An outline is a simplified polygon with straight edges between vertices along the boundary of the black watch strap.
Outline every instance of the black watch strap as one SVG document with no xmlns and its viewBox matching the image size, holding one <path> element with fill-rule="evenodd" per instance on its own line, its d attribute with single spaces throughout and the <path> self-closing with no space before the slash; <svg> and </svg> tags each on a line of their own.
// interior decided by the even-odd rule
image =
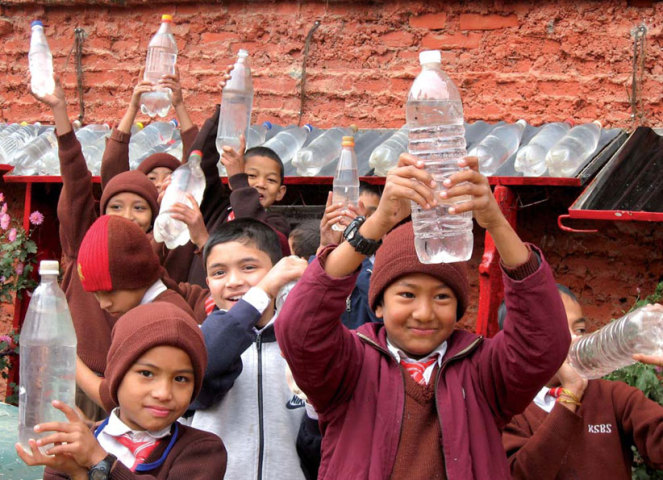
<svg viewBox="0 0 663 480">
<path fill-rule="evenodd" d="M 362 216 L 357 216 L 346 228 L 343 235 L 346 241 L 359 253 L 368 256 L 373 255 L 378 249 L 382 242 L 381 240 L 368 239 L 364 237 L 359 233 L 359 229 L 366 220 L 366 218 Z"/>
<path fill-rule="evenodd" d="M 112 467 L 114 463 L 118 458 L 112 454 L 108 454 L 105 458 L 95 465 L 91 467 L 88 471 L 88 480 L 108 480 L 110 477 L 110 472 Z"/>
</svg>

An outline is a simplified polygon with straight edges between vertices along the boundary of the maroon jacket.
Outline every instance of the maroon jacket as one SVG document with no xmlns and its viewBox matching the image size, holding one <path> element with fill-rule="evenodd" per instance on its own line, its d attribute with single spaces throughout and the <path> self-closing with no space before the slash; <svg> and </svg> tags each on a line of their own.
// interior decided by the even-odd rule
<svg viewBox="0 0 663 480">
<path fill-rule="evenodd" d="M 131 472 L 129 468 L 117 461 L 114 466 L 109 477 L 110 480 L 180 480 L 184 479 L 199 480 L 215 480 L 224 478 L 227 461 L 227 452 L 221 440 L 216 435 L 179 424 L 179 433 L 165 459 L 157 467 L 145 472 Z M 164 453 L 173 435 L 163 438 L 144 463 L 158 462 Z M 43 478 L 45 480 L 55 480 L 70 479 L 67 475 L 46 468 Z"/>
<path fill-rule="evenodd" d="M 557 403 L 549 414 L 532 402 L 523 413 L 514 417 L 503 432 L 503 442 L 514 479 L 536 479 L 630 480 L 633 457 L 631 446 L 636 446 L 646 463 L 654 468 L 663 469 L 663 407 L 646 397 L 643 392 L 624 383 L 590 379 L 579 409 L 574 413 Z"/>
<path fill-rule="evenodd" d="M 345 329 L 340 320 L 346 299 L 353 289 L 356 275 L 340 278 L 329 277 L 319 262 L 326 259 L 315 259 L 291 293 L 276 321 L 277 339 L 296 381 L 318 412 L 323 436 L 319 478 L 386 479 L 391 475 L 399 442 L 404 410 L 404 386 L 402 369 L 387 350 L 385 327 L 381 324 L 364 324 L 356 332 Z M 549 266 L 543 259 L 535 272 L 520 281 L 503 274 L 507 306 L 510 316 L 503 331 L 490 340 L 458 329 L 449 337 L 446 355 L 436 377 L 436 394 L 447 478 L 451 480 L 510 478 L 500 432 L 512 416 L 522 411 L 563 362 L 570 342 L 565 313 Z"/>
</svg>

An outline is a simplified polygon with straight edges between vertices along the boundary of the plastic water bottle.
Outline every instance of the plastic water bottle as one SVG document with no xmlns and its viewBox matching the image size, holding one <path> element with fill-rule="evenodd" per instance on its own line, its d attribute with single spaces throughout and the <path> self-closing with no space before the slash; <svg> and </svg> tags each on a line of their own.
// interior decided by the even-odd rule
<svg viewBox="0 0 663 480">
<path fill-rule="evenodd" d="M 32 31 L 29 52 L 29 69 L 31 77 L 31 91 L 40 97 L 54 92 L 55 84 L 53 74 L 53 70 L 52 57 L 44 31 L 43 24 L 40 20 L 36 20 L 31 23 Z"/>
<path fill-rule="evenodd" d="M 357 206 L 359 199 L 359 179 L 357 165 L 357 158 L 354 149 L 354 137 L 345 135 L 342 139 L 342 148 L 333 182 L 333 194 L 332 203 L 337 204 L 350 205 Z M 336 223 L 331 228 L 336 231 L 343 231 L 346 227 L 340 223 Z"/>
<path fill-rule="evenodd" d="M 546 157 L 546 164 L 548 168 L 549 175 L 553 177 L 572 177 L 576 172 L 594 152 L 596 150 L 601 134 L 602 125 L 598 120 L 594 122 L 574 127 L 560 140 L 551 148 Z"/>
<path fill-rule="evenodd" d="M 272 128 L 272 123 L 266 121 L 259 125 L 253 125 L 249 127 L 246 143 L 246 148 L 247 150 L 254 147 L 262 145 L 265 141 L 268 133 Z"/>
<path fill-rule="evenodd" d="M 20 373 L 18 442 L 30 453 L 29 439 L 37 439 L 51 433 L 39 434 L 34 433 L 34 426 L 41 423 L 53 421 L 67 421 L 63 413 L 51 405 L 52 400 L 58 400 L 74 407 L 75 396 L 76 352 L 77 341 L 75 332 L 65 296 L 57 282 L 59 266 L 57 261 L 41 261 L 39 269 L 41 282 L 32 295 L 21 332 L 20 345 Z M 51 446 L 45 446 L 40 448 L 44 452 Z"/>
<path fill-rule="evenodd" d="M 599 378 L 615 370 L 635 363 L 631 355 L 638 353 L 648 355 L 663 355 L 663 307 L 659 305 L 647 305 L 629 313 L 617 320 L 606 325 L 592 334 L 582 336 L 571 346 L 568 357 L 571 366 L 582 376 L 589 379 Z"/>
<path fill-rule="evenodd" d="M 16 125 L 16 128 L 12 125 L 5 130 L 0 138 L 0 163 L 9 164 L 14 164 L 14 157 L 23 146 L 31 142 L 37 135 L 37 130 L 28 125 Z"/>
<path fill-rule="evenodd" d="M 50 130 L 37 137 L 18 151 L 13 160 L 14 165 L 13 175 L 26 176 L 45 174 L 50 174 L 46 171 L 43 161 L 47 154 L 57 152 L 58 147 L 56 135 L 54 130 Z"/>
<path fill-rule="evenodd" d="M 272 150 L 278 155 L 284 165 L 291 160 L 294 156 L 302 147 L 306 141 L 308 135 L 313 129 L 312 125 L 307 124 L 302 127 L 287 128 L 278 133 L 266 142 L 263 146 Z"/>
<path fill-rule="evenodd" d="M 275 307 L 277 312 L 280 311 L 288 295 L 294 286 L 296 285 L 297 281 L 291 281 L 282 287 L 278 292 L 275 299 Z"/>
<path fill-rule="evenodd" d="M 168 122 L 155 122 L 142 129 L 132 136 L 129 145 L 129 157 L 131 168 L 136 168 L 132 165 L 140 163 L 137 161 L 142 158 L 150 149 L 157 145 L 169 143 L 174 136 L 178 125 L 176 120 L 172 120 Z"/>
<path fill-rule="evenodd" d="M 400 154 L 406 151 L 408 146 L 408 128 L 406 124 L 375 148 L 371 154 L 369 160 L 369 164 L 374 170 L 375 175 L 380 176 L 386 176 L 388 171 L 397 165 Z"/>
<path fill-rule="evenodd" d="M 545 159 L 548 152 L 570 129 L 569 123 L 565 122 L 549 123 L 542 127 L 540 131 L 531 139 L 529 143 L 519 149 L 515 159 L 514 168 L 517 172 L 522 172 L 524 176 L 535 177 L 543 175 L 547 168 Z"/>
<path fill-rule="evenodd" d="M 176 42 L 172 32 L 172 15 L 162 15 L 162 23 L 157 33 L 153 36 L 148 45 L 146 64 L 144 74 L 144 80 L 149 81 L 155 84 L 165 75 L 174 75 L 178 51 Z M 151 117 L 157 116 L 165 117 L 170 109 L 172 91 L 168 88 L 155 87 L 155 91 L 145 93 L 141 95 L 141 111 Z"/>
<path fill-rule="evenodd" d="M 230 78 L 223 89 L 219 117 L 216 143 L 217 151 L 223 155 L 223 146 L 229 146 L 238 151 L 240 146 L 240 136 L 244 135 L 247 140 L 254 93 L 252 83 L 250 66 L 248 60 L 248 52 L 240 48 L 237 60 L 230 74 Z"/>
<path fill-rule="evenodd" d="M 307 146 L 300 149 L 292 160 L 293 166 L 297 168 L 298 175 L 303 176 L 314 176 L 318 174 L 322 168 L 331 163 L 338 158 L 342 150 L 342 142 L 345 137 L 352 135 L 352 129 L 337 127 L 328 130 L 316 138 Z"/>
<path fill-rule="evenodd" d="M 453 82 L 441 69 L 441 56 L 439 51 L 425 51 L 420 53 L 420 61 L 422 70 L 415 80 L 409 93 L 406 108 L 407 123 L 409 127 L 409 152 L 424 161 L 426 170 L 430 173 L 436 182 L 436 194 L 444 189 L 443 180 L 459 171 L 458 161 L 466 156 L 462 102 L 458 90 Z M 468 201 L 467 197 L 455 198 L 449 201 L 442 201 L 438 196 L 438 204 L 436 208 L 425 210 L 413 202 L 412 207 L 412 219 L 415 237 L 415 246 L 419 260 L 423 263 L 433 263 L 465 261 L 470 258 L 473 249 L 472 218 L 471 212 L 450 215 L 448 209 L 458 203 Z"/>
<path fill-rule="evenodd" d="M 514 124 L 508 124 L 499 126 L 495 128 L 483 139 L 469 151 L 468 155 L 478 157 L 479 161 L 479 169 L 482 174 L 487 176 L 492 175 L 516 152 L 520 143 L 526 124 L 525 120 L 519 120 Z"/>
<path fill-rule="evenodd" d="M 191 194 L 200 206 L 205 188 L 205 177 L 200 165 L 203 152 L 195 149 L 190 155 L 187 162 L 176 169 L 171 176 L 171 182 L 165 192 L 160 208 L 159 214 L 154 224 L 154 237 L 157 242 L 163 242 L 170 249 L 186 244 L 190 239 L 188 228 L 185 223 L 171 217 L 171 207 L 176 203 L 182 203 L 191 207 L 191 203 L 186 196 L 186 192 Z"/>
</svg>

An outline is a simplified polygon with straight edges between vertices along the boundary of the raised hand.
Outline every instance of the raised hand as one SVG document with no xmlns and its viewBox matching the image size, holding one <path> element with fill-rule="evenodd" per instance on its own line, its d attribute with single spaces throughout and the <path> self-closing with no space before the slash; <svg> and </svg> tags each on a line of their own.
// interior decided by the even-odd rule
<svg viewBox="0 0 663 480">
<path fill-rule="evenodd" d="M 199 249 L 203 248 L 209 237 L 203 218 L 202 214 L 194 197 L 190 194 L 186 193 L 187 199 L 192 206 L 182 203 L 173 204 L 170 210 L 170 214 L 172 218 L 181 221 L 187 225 L 191 240 Z"/>
<path fill-rule="evenodd" d="M 240 144 L 237 151 L 229 146 L 223 146 L 223 153 L 220 158 L 221 163 L 225 166 L 227 174 L 229 178 L 237 174 L 245 173 L 245 166 L 244 153 L 246 144 L 244 135 L 240 135 Z"/>
<path fill-rule="evenodd" d="M 279 260 L 258 284 L 257 286 L 267 293 L 270 297 L 274 298 L 282 287 L 288 283 L 299 279 L 303 274 L 308 265 L 307 261 L 294 255 L 290 255 Z"/>
<path fill-rule="evenodd" d="M 171 97 L 171 101 L 174 108 L 176 108 L 184 103 L 181 84 L 180 79 L 179 69 L 176 65 L 175 70 L 175 74 L 171 75 L 164 75 L 159 81 L 157 85 L 162 88 L 168 88 L 172 91 Z"/>
</svg>

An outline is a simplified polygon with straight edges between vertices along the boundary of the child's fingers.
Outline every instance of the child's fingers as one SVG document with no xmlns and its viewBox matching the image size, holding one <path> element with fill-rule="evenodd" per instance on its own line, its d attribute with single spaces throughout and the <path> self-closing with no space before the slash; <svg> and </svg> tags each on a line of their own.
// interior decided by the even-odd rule
<svg viewBox="0 0 663 480">
<path fill-rule="evenodd" d="M 389 186 L 385 190 L 383 197 L 391 198 L 408 199 L 415 202 L 425 208 L 430 208 L 436 203 L 434 198 L 433 191 L 424 185 L 414 180 L 395 176 L 390 182 Z"/>
<path fill-rule="evenodd" d="M 440 198 L 444 199 L 448 199 L 460 196 L 469 195 L 477 198 L 489 195 L 493 196 L 489 186 L 485 185 L 480 185 L 467 182 L 463 182 L 439 193 Z"/>
<path fill-rule="evenodd" d="M 478 157 L 474 156 L 467 156 L 460 160 L 458 164 L 462 167 L 468 167 L 472 170 L 479 172 L 479 161 Z"/>
<path fill-rule="evenodd" d="M 433 178 L 429 173 L 424 170 L 414 166 L 404 166 L 395 168 L 389 171 L 387 175 L 387 182 L 390 178 L 397 177 L 395 176 L 404 178 L 415 179 L 419 182 L 428 186 L 431 188 L 435 188 L 435 182 Z"/>
<path fill-rule="evenodd" d="M 52 431 L 55 432 L 67 432 L 72 431 L 72 424 L 68 422 L 47 422 L 36 425 L 34 428 L 35 432 L 48 432 Z M 73 421 L 79 421 L 77 419 Z"/>
<path fill-rule="evenodd" d="M 463 201 L 453 204 L 453 206 L 449 208 L 449 213 L 454 215 L 472 211 L 472 212 L 482 210 L 488 206 L 488 200 L 484 197 L 466 197 L 469 199 L 467 201 Z"/>
<path fill-rule="evenodd" d="M 52 403 L 53 406 L 63 412 L 69 422 L 78 422 L 81 420 L 76 411 L 72 407 L 65 403 L 58 400 L 53 400 Z"/>
<path fill-rule="evenodd" d="M 72 443 L 74 439 L 74 435 L 69 432 L 57 432 L 38 439 L 36 442 L 37 446 L 54 445 L 65 443 Z"/>
<path fill-rule="evenodd" d="M 489 185 L 487 178 L 477 171 L 470 169 L 465 169 L 451 175 L 443 181 L 443 187 L 449 188 L 456 184 L 459 184 L 465 182 L 469 182 L 475 184 L 480 184 Z"/>
<path fill-rule="evenodd" d="M 412 190 L 425 199 L 430 205 L 434 205 L 436 203 L 435 190 L 428 184 L 426 184 L 419 179 L 424 178 L 430 178 L 429 176 L 425 177 L 417 176 L 413 177 L 403 176 L 396 174 L 389 176 L 386 184 L 385 185 L 385 191 L 392 191 L 391 186 L 399 186 L 399 195 L 402 195 L 402 189 L 407 189 Z M 402 167 L 409 169 L 413 167 Z"/>
<path fill-rule="evenodd" d="M 332 204 L 333 195 L 333 191 L 329 191 L 328 194 L 326 203 L 326 207 L 330 207 Z"/>
<path fill-rule="evenodd" d="M 38 465 L 34 456 L 29 452 L 23 449 L 22 445 L 16 442 L 15 446 L 16 452 L 20 459 L 29 466 L 33 466 Z M 34 450 L 37 450 L 37 447 L 35 446 Z"/>
<path fill-rule="evenodd" d="M 424 162 L 416 157 L 406 152 L 400 155 L 398 162 L 397 167 L 410 166 L 414 166 L 423 170 L 424 166 Z"/>
</svg>

